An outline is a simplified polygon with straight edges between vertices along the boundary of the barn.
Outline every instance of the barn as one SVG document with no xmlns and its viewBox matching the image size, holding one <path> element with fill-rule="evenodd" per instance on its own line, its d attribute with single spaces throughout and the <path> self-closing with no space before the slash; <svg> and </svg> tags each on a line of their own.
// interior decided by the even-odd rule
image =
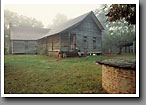
<svg viewBox="0 0 146 105">
<path fill-rule="evenodd" d="M 11 24 L 10 28 L 9 37 L 10 42 L 9 40 L 9 53 L 12 54 L 18 54 L 33 53 L 37 53 L 38 43 L 38 41 L 37 41 L 39 37 L 41 37 L 47 33 L 48 33 L 49 29 L 37 28 L 22 26 L 24 27 L 20 27 L 12 26 Z"/>
<path fill-rule="evenodd" d="M 39 51 L 44 51 L 44 53 L 48 55 L 65 56 L 73 56 L 79 54 L 83 55 L 86 54 L 98 54 L 102 53 L 102 30 L 104 30 L 103 26 L 101 24 L 97 18 L 92 11 L 90 12 L 89 12 L 80 16 L 70 20 L 67 22 L 59 26 L 52 29 L 46 34 L 45 35 L 40 37 L 38 41 L 39 44 L 38 49 L 39 47 Z"/>
</svg>

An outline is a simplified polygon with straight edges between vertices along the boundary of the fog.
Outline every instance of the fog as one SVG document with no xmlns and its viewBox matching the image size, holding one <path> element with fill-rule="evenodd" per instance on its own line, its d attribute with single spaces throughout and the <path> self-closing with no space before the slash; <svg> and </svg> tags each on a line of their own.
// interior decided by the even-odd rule
<svg viewBox="0 0 146 105">
<path fill-rule="evenodd" d="M 81 4 L 75 5 L 76 4 L 69 5 L 65 4 L 67 5 L 60 4 L 56 5 L 46 4 L 28 4 L 30 5 L 26 4 L 8 4 L 7 6 L 6 4 L 4 8 L 10 10 L 10 11 L 18 13 L 20 15 L 24 15 L 24 16 L 36 18 L 37 20 L 42 21 L 42 22 L 46 28 L 50 23 L 50 25 L 53 24 L 53 20 L 56 16 L 58 14 L 64 14 L 67 18 L 68 19 L 74 18 L 83 14 L 90 11 L 94 11 L 96 9 L 100 7 L 100 5 L 90 4 L 89 5 L 85 4 L 79 5 Z"/>
</svg>

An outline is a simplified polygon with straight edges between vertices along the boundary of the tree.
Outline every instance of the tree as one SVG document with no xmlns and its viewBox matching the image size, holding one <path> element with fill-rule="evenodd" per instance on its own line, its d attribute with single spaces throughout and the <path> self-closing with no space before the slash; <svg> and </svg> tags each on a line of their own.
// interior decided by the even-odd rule
<svg viewBox="0 0 146 105">
<path fill-rule="evenodd" d="M 112 25 L 113 25 L 112 22 L 106 21 L 108 17 L 106 15 L 108 12 L 108 8 L 104 8 L 109 6 L 105 4 L 99 5 L 99 8 L 94 11 L 94 12 L 96 16 L 97 17 L 104 28 L 103 32 L 102 33 L 102 48 L 103 52 L 112 52 L 113 42 L 112 44 L 112 39 L 110 35 L 110 30 L 109 30 Z"/>
<path fill-rule="evenodd" d="M 48 25 L 49 28 L 56 27 L 64 23 L 69 19 L 66 18 L 68 17 L 63 14 L 59 14 L 61 13 L 57 14 L 53 20 L 53 24 L 52 25 Z"/>
<path fill-rule="evenodd" d="M 18 15 L 17 13 L 9 11 L 10 10 L 4 10 L 4 22 L 5 28 L 6 30 L 11 22 L 13 24 L 11 25 L 18 26 L 22 26 L 37 27 L 42 28 L 45 26 L 42 24 L 43 23 L 39 21 L 34 18 L 26 17 L 28 16 Z"/>
<path fill-rule="evenodd" d="M 136 36 L 135 35 L 135 25 L 129 24 L 124 18 L 119 20 L 113 21 L 106 21 L 110 18 L 107 15 L 109 12 L 111 8 L 111 6 L 109 5 L 103 5 L 99 6 L 102 8 L 96 10 L 95 13 L 98 19 L 99 19 L 103 26 L 105 30 L 103 31 L 102 38 L 103 39 L 102 42 L 102 47 L 104 52 L 109 52 L 111 53 L 113 48 L 116 48 L 119 54 L 120 54 L 123 47 L 133 42 L 134 41 Z"/>
<path fill-rule="evenodd" d="M 4 10 L 4 32 L 5 46 L 5 53 L 6 51 L 9 52 L 9 27 L 10 23 L 14 26 L 23 26 L 32 27 L 36 27 L 43 28 L 44 27 L 42 23 L 42 22 L 39 21 L 34 18 L 27 17 L 22 15 L 18 15 L 17 13 L 9 11 L 10 10 Z"/>
<path fill-rule="evenodd" d="M 112 39 L 113 46 L 114 44 L 119 50 L 118 54 L 122 54 L 121 53 L 122 48 L 126 46 L 132 44 L 136 37 L 135 30 L 135 26 L 133 25 L 128 25 L 128 23 L 120 22 L 116 22 L 114 26 L 110 29 L 110 36 Z"/>
<path fill-rule="evenodd" d="M 118 30 L 115 31 L 114 34 L 114 39 L 112 40 L 116 41 L 118 41 L 113 44 L 119 48 L 119 55 L 121 52 L 122 47 L 123 47 L 134 41 L 135 41 L 136 38 L 135 33 L 136 15 L 136 5 L 134 4 L 114 4 L 110 5 L 108 13 L 105 15 L 109 17 L 108 18 L 107 20 L 111 22 L 114 22 L 119 23 L 116 21 L 120 21 L 119 25 L 123 24 L 121 29 L 117 28 Z M 120 33 L 120 35 L 118 35 L 119 33 L 115 32 L 118 31 L 119 29 Z M 127 22 L 129 26 L 125 26 L 126 22 Z M 130 31 L 133 30 L 132 32 Z"/>
<path fill-rule="evenodd" d="M 110 5 L 110 7 L 109 12 L 105 15 L 108 16 L 108 21 L 113 22 L 113 21 L 125 19 L 126 22 L 127 20 L 128 24 L 136 24 L 136 4 L 114 4 Z"/>
</svg>

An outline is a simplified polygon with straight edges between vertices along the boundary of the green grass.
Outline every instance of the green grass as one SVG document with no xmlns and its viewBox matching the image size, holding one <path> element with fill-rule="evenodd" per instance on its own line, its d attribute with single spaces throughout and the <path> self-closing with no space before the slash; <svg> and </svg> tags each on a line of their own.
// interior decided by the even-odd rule
<svg viewBox="0 0 146 105">
<path fill-rule="evenodd" d="M 58 93 L 71 94 L 90 93 L 94 94 L 106 93 L 106 92 L 103 88 L 102 90 L 101 75 L 101 66 L 95 64 L 95 60 L 107 59 L 110 57 L 104 56 L 94 56 L 79 58 L 72 58 L 58 59 L 53 57 L 37 55 L 9 55 L 5 56 L 5 64 L 4 79 L 5 77 L 4 86 L 5 90 L 4 90 L 6 94 L 60 94 Z M 134 58 L 133 56 L 129 58 Z"/>
</svg>

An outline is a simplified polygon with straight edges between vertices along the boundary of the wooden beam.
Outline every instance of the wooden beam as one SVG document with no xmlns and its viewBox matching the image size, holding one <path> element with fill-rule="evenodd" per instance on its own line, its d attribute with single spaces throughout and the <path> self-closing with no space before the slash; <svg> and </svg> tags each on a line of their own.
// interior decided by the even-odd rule
<svg viewBox="0 0 146 105">
<path fill-rule="evenodd" d="M 9 27 L 9 53 L 12 54 L 12 45 L 11 34 L 11 30 L 12 24 L 10 22 Z"/>
<path fill-rule="evenodd" d="M 70 37 L 71 37 L 69 32 L 68 35 L 68 52 L 70 49 Z"/>
<path fill-rule="evenodd" d="M 53 38 L 52 40 L 52 52 L 53 50 Z"/>
<path fill-rule="evenodd" d="M 46 55 L 48 55 L 48 38 L 46 36 Z"/>
<path fill-rule="evenodd" d="M 59 34 L 60 40 L 60 45 L 59 48 L 60 46 L 59 50 L 61 51 L 62 43 L 61 34 Z"/>
</svg>

